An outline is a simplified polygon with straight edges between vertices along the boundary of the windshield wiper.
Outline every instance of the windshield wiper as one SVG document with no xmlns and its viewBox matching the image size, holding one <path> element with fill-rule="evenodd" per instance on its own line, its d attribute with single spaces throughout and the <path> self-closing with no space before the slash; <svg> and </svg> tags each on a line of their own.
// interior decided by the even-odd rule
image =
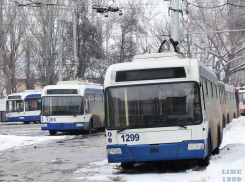
<svg viewBox="0 0 245 182">
<path fill-rule="evenodd" d="M 180 127 L 181 128 L 187 129 L 187 127 L 183 124 L 179 123 L 181 124 L 177 124 L 177 122 L 181 122 L 182 120 L 186 120 L 184 121 L 188 120 L 185 118 L 182 118 L 178 119 L 175 121 L 174 122 L 175 125 Z"/>
<path fill-rule="evenodd" d="M 77 117 L 75 116 L 77 115 L 73 114 L 74 117 Z"/>
<path fill-rule="evenodd" d="M 117 133 L 118 133 L 125 130 L 130 129 L 141 128 L 138 126 L 130 126 L 132 127 L 118 129 Z"/>
<path fill-rule="evenodd" d="M 127 129 L 129 128 L 122 128 L 118 130 L 117 133 L 118 133 Z"/>
<path fill-rule="evenodd" d="M 183 125 L 179 125 L 180 129 L 181 128 L 187 129 L 187 127 Z"/>
</svg>

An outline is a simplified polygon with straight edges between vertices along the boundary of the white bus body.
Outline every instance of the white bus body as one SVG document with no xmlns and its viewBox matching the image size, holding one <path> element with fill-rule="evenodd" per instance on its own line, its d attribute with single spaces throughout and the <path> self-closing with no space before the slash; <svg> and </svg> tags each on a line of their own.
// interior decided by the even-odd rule
<svg viewBox="0 0 245 182">
<path fill-rule="evenodd" d="M 103 86 L 93 83 L 75 80 L 76 81 L 64 81 L 60 82 L 56 85 L 45 86 L 43 90 L 42 97 L 42 109 L 41 130 L 49 130 L 50 134 L 53 135 L 60 131 L 69 131 L 67 132 L 76 131 L 80 132 L 84 130 L 90 133 L 92 128 L 104 128 L 104 107 Z"/>
<path fill-rule="evenodd" d="M 199 159 L 201 162 L 206 160 L 208 155 L 212 152 L 218 152 L 220 142 L 221 144 L 222 129 L 220 105 L 218 93 L 218 82 L 214 73 L 201 62 L 195 59 L 180 59 L 176 53 L 171 52 L 161 53 L 135 56 L 132 62 L 115 64 L 110 66 L 107 70 L 104 83 L 105 95 L 105 108 L 107 151 L 108 163 L 114 163 L 121 162 L 122 166 L 135 162 L 186 159 Z"/>
<path fill-rule="evenodd" d="M 16 93 L 8 95 L 8 98 L 6 102 L 6 122 L 15 122 L 20 121 L 26 123 L 24 124 L 28 124 L 31 122 L 40 123 L 41 107 L 41 90 L 26 90 L 25 92 L 21 93 Z"/>
</svg>

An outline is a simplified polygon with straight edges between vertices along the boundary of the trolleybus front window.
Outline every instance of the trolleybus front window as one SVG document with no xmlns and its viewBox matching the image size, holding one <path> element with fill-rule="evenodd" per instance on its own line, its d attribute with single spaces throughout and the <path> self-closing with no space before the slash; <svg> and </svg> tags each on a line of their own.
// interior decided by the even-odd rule
<svg viewBox="0 0 245 182">
<path fill-rule="evenodd" d="M 150 127 L 156 127 L 179 126 L 199 124 L 202 122 L 201 106 L 200 102 L 199 87 L 198 83 L 194 82 L 188 82 L 186 83 L 178 83 L 149 85 L 133 86 L 110 88 L 106 90 L 106 108 L 107 128 L 116 128 L 120 129 L 127 128 Z"/>
<path fill-rule="evenodd" d="M 6 103 L 6 112 L 22 112 L 24 111 L 23 100 L 8 100 Z"/>
<path fill-rule="evenodd" d="M 76 96 L 56 96 L 52 97 L 43 97 L 42 100 L 42 115 L 72 115 L 76 116 L 78 114 L 80 115 L 84 113 L 83 98 L 84 97 Z"/>
</svg>

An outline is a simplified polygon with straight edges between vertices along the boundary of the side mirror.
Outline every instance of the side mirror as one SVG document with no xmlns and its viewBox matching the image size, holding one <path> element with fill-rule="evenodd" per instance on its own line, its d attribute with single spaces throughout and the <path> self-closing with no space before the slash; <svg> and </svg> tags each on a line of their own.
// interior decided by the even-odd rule
<svg viewBox="0 0 245 182">
<path fill-rule="evenodd" d="M 85 114 L 88 114 L 89 112 L 89 102 L 88 98 L 85 98 L 85 106 L 84 110 Z"/>
</svg>

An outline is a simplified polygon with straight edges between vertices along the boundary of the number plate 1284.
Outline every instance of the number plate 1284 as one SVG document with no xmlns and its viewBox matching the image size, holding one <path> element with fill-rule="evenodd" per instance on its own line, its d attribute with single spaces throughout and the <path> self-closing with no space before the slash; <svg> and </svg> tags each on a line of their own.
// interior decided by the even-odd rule
<svg viewBox="0 0 245 182">
<path fill-rule="evenodd" d="M 140 137 L 139 134 L 124 134 L 126 135 L 122 135 L 121 137 L 123 141 L 124 142 L 128 142 L 139 141 Z"/>
</svg>

